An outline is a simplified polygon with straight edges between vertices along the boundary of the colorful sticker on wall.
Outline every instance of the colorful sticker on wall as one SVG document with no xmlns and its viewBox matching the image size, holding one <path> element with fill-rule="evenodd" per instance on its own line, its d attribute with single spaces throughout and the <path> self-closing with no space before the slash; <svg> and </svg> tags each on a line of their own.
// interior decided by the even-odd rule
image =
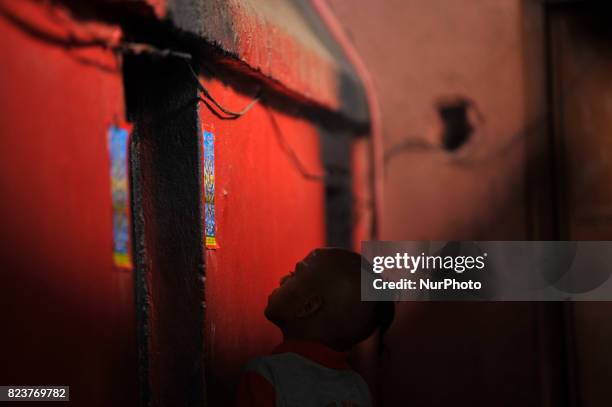
<svg viewBox="0 0 612 407">
<path fill-rule="evenodd" d="M 216 233 L 215 206 L 215 174 L 214 149 L 215 137 L 211 130 L 207 129 L 203 131 L 202 143 L 203 153 L 202 151 L 203 164 L 204 204 L 205 242 L 205 248 L 217 248 Z"/>
<path fill-rule="evenodd" d="M 111 187 L 113 218 L 113 261 L 116 267 L 124 269 L 132 269 L 130 231 L 129 196 L 128 147 L 129 149 L 129 131 L 125 128 L 112 125 L 108 131 L 108 145 L 110 157 L 110 165 Z"/>
</svg>

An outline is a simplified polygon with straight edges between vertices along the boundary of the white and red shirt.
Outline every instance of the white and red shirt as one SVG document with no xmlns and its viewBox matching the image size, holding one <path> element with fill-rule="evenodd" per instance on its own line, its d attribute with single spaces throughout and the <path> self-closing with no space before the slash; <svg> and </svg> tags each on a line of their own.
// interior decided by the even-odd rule
<svg viewBox="0 0 612 407">
<path fill-rule="evenodd" d="M 370 393 L 367 385 L 361 376 L 350 368 L 347 362 L 348 353 L 335 351 L 319 343 L 298 341 L 286 341 L 277 347 L 271 355 L 253 359 L 247 365 L 238 387 L 237 407 L 371 407 Z"/>
</svg>

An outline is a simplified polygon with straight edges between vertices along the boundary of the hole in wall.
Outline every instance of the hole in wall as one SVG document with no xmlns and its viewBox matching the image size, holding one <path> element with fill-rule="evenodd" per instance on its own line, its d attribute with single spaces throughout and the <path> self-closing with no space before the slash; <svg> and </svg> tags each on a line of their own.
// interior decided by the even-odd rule
<svg viewBox="0 0 612 407">
<path fill-rule="evenodd" d="M 443 148 L 447 151 L 455 151 L 468 143 L 475 129 L 475 125 L 470 118 L 470 111 L 473 110 L 478 113 L 472 101 L 466 97 L 458 96 L 460 97 L 445 98 L 436 103 L 436 107 L 442 123 L 441 142 Z"/>
</svg>

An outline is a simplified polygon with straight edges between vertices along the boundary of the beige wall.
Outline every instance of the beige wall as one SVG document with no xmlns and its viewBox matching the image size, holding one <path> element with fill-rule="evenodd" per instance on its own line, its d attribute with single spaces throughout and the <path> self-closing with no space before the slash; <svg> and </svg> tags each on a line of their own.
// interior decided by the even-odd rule
<svg viewBox="0 0 612 407">
<path fill-rule="evenodd" d="M 546 221 L 537 217 L 548 211 L 546 166 L 536 167 L 527 189 L 528 143 L 533 161 L 538 166 L 549 159 L 549 153 L 538 147 L 545 146 L 546 134 L 544 103 L 545 95 L 543 15 L 538 2 L 527 0 L 428 0 L 329 0 L 332 8 L 346 29 L 370 71 L 380 100 L 384 131 L 384 143 L 387 150 L 408 138 L 430 145 L 439 144 L 441 124 L 436 107 L 437 99 L 459 94 L 474 101 L 485 120 L 479 122 L 474 116 L 475 130 L 469 143 L 454 154 L 436 148 L 413 148 L 395 157 L 386 167 L 382 239 L 452 239 L 519 240 L 533 238 L 552 238 L 542 228 Z M 362 361 L 365 373 L 384 406 L 494 405 L 555 406 L 566 397 L 564 307 L 560 304 L 506 303 L 468 304 L 464 303 L 416 304 L 402 303 L 387 341 L 389 352 L 381 358 Z M 592 342 L 588 336 L 580 336 L 580 347 Z M 576 323 L 583 331 L 584 315 Z"/>
<path fill-rule="evenodd" d="M 332 0 L 330 4 L 349 33 L 370 71 L 380 98 L 384 129 L 384 142 L 387 150 L 408 138 L 437 143 L 439 139 L 440 122 L 435 103 L 438 98 L 459 94 L 474 100 L 484 116 L 485 123 L 478 123 L 470 144 L 457 154 L 449 154 L 438 149 L 411 149 L 396 157 L 387 164 L 382 227 L 382 237 L 388 239 L 519 239 L 524 236 L 523 193 L 523 144 L 520 136 L 525 124 L 523 112 L 523 77 L 521 12 L 520 1 L 508 0 L 503 1 L 389 0 L 383 2 Z M 505 148 L 512 138 L 515 142 L 511 148 Z"/>
<path fill-rule="evenodd" d="M 470 142 L 454 154 L 435 148 L 412 148 L 395 157 L 386 167 L 382 239 L 480 239 L 487 240 L 538 239 L 611 239 L 608 208 L 612 206 L 607 180 L 612 176 L 607 155 L 611 85 L 612 35 L 607 18 L 610 10 L 579 2 L 552 6 L 546 14 L 540 0 L 383 0 L 330 0 L 331 6 L 346 29 L 371 72 L 381 105 L 386 150 L 409 138 L 417 144 L 436 145 L 440 140 L 441 124 L 436 109 L 436 100 L 458 94 L 475 101 L 485 121 L 474 120 L 476 129 Z M 608 406 L 612 398 L 607 381 L 612 371 L 612 354 L 608 343 L 612 336 L 611 309 L 607 303 L 548 304 L 522 303 L 419 303 L 402 303 L 387 341 L 389 352 L 382 357 L 361 360 L 363 369 L 384 406 L 414 405 L 419 406 L 459 405 Z M 590 223 L 580 222 L 576 201 L 590 213 Z M 547 86 L 551 85 L 551 116 L 547 116 Z M 551 50 L 551 66 L 546 66 L 546 44 Z M 547 38 L 545 16 L 549 16 L 550 33 Z"/>
</svg>

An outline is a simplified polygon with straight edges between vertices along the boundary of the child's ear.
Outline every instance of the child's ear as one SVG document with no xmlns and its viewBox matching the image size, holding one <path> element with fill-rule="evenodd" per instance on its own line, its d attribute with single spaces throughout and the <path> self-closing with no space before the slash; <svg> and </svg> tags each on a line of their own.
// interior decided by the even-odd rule
<svg viewBox="0 0 612 407">
<path fill-rule="evenodd" d="M 298 310 L 297 315 L 298 318 L 303 318 L 311 315 L 318 311 L 321 308 L 323 301 L 322 297 L 318 295 L 314 295 L 306 299 L 302 305 Z"/>
</svg>

